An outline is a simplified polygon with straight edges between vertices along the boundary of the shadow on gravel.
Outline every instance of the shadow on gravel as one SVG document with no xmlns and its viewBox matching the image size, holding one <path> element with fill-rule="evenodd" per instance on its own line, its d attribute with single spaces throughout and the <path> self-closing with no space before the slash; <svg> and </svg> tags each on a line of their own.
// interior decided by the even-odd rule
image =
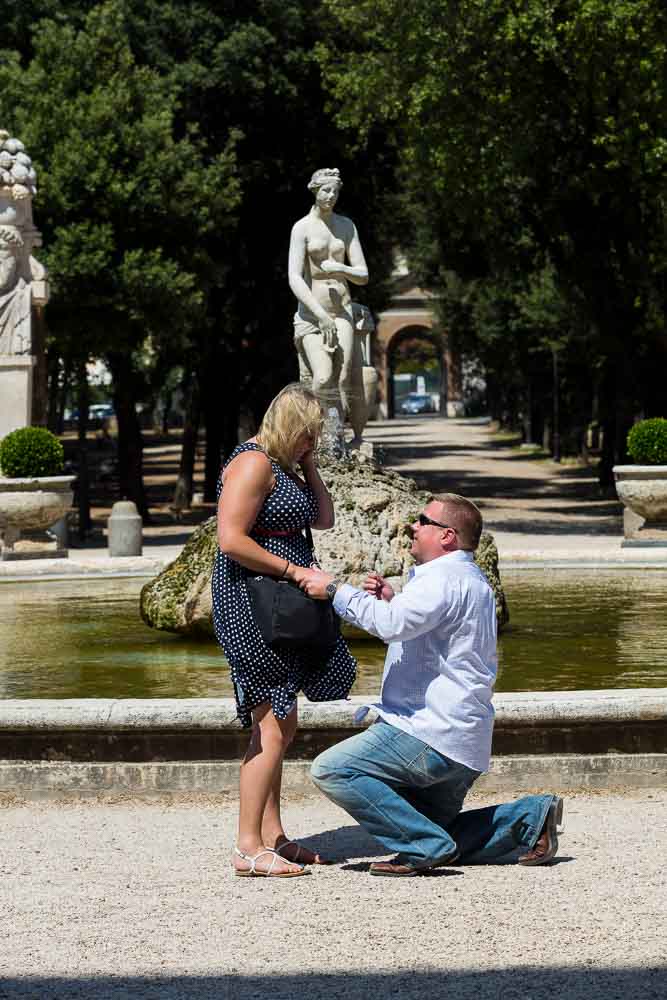
<svg viewBox="0 0 667 1000">
<path fill-rule="evenodd" d="M 382 849 L 375 841 L 356 825 L 350 825 L 328 830 L 321 833 L 305 837 L 299 837 L 299 843 L 308 849 L 329 858 L 334 862 L 339 864 L 343 861 L 383 854 Z"/>
<path fill-rule="evenodd" d="M 662 1000 L 667 994 L 667 967 L 661 966 L 636 968 L 583 966 L 565 967 L 511 967 L 476 971 L 458 970 L 421 971 L 414 966 L 417 961 L 429 962 L 434 956 L 419 956 L 419 942 L 409 934 L 406 926 L 406 938 L 394 947 L 384 941 L 385 950 L 369 944 L 369 957 L 379 964 L 404 960 L 405 966 L 397 971 L 370 973 L 347 972 L 333 973 L 305 972 L 301 975 L 248 975 L 133 977 L 123 975 L 79 978 L 0 978 L 0 999 L 29 998 L 33 1000 L 110 1000 L 222 1000 L 296 1000 L 329 1000 L 333 997 L 343 997 L 347 1000 L 366 1000 L 370 997 L 396 997 L 402 1000 L 551 1000 L 555 997 L 591 1000 Z M 339 962 L 344 966 L 350 959 L 341 953 Z M 240 952 L 234 964 L 242 964 L 244 955 Z M 484 953 L 483 938 L 475 950 Z"/>
</svg>

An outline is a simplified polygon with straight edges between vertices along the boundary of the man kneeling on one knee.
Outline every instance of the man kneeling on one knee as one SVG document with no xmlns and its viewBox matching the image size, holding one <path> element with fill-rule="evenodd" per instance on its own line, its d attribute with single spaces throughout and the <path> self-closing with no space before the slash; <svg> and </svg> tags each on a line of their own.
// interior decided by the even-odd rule
<svg viewBox="0 0 667 1000">
<path fill-rule="evenodd" d="M 440 501 L 432 500 L 412 526 L 412 554 L 417 564 L 399 595 L 380 575 L 370 573 L 361 590 L 321 572 L 303 588 L 313 597 L 332 600 L 335 611 L 344 619 L 388 643 L 379 703 L 362 709 L 361 718 L 371 706 L 380 717 L 364 731 L 327 750 L 315 759 L 311 772 L 315 784 L 396 857 L 390 861 L 371 864 L 371 875 L 405 876 L 452 863 L 486 863 L 523 849 L 517 860 L 526 866 L 548 863 L 557 852 L 557 826 L 562 816 L 562 800 L 552 794 L 527 796 L 515 802 L 461 812 L 465 796 L 479 775 L 489 769 L 494 714 L 492 697 L 497 667 L 495 598 L 489 584 L 472 559 L 482 531 L 482 514 L 470 500 L 448 493 Z"/>
</svg>

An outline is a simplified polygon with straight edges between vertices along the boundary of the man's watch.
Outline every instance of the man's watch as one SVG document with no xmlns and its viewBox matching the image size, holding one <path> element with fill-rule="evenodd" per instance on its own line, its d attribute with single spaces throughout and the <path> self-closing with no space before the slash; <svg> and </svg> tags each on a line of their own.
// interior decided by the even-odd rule
<svg viewBox="0 0 667 1000">
<path fill-rule="evenodd" d="M 342 581 L 334 579 L 326 586 L 325 590 L 327 598 L 333 601 L 337 590 L 340 585 Z"/>
</svg>

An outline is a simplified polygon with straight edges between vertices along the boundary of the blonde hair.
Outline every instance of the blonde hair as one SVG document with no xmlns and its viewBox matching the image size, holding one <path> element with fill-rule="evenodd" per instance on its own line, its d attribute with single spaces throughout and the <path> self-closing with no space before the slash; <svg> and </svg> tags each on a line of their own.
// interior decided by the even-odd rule
<svg viewBox="0 0 667 1000">
<path fill-rule="evenodd" d="M 304 433 L 312 437 L 314 448 L 317 443 L 321 429 L 323 417 L 322 409 L 319 401 L 311 390 L 298 383 L 293 383 L 283 388 L 268 406 L 256 437 L 257 442 L 264 451 L 284 469 L 293 469 L 295 462 L 295 451 Z"/>
<path fill-rule="evenodd" d="M 451 526 L 456 528 L 458 540 L 462 549 L 471 551 L 475 551 L 478 547 L 483 527 L 483 521 L 481 511 L 472 501 L 459 495 L 451 493 L 441 494 L 438 498 L 445 511 L 443 520 L 452 522 Z"/>
</svg>

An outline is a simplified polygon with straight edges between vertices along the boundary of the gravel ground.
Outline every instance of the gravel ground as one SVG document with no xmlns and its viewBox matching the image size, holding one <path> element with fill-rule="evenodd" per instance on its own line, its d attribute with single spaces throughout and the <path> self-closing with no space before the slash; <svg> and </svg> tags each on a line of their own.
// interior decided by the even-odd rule
<svg viewBox="0 0 667 1000">
<path fill-rule="evenodd" d="M 227 862 L 236 819 L 236 803 L 230 799 L 41 803 L 2 803 L 0 997 L 63 998 L 277 998 L 446 997 L 503 1000 L 544 1000 L 548 997 L 663 998 L 667 995 L 667 932 L 664 861 L 667 838 L 667 791 L 568 798 L 559 861 L 547 867 L 526 870 L 516 866 L 456 867 L 413 879 L 390 880 L 369 877 L 366 866 L 378 849 L 343 812 L 319 797 L 290 802 L 285 810 L 291 833 L 347 861 L 300 880 L 235 879 Z"/>
</svg>

